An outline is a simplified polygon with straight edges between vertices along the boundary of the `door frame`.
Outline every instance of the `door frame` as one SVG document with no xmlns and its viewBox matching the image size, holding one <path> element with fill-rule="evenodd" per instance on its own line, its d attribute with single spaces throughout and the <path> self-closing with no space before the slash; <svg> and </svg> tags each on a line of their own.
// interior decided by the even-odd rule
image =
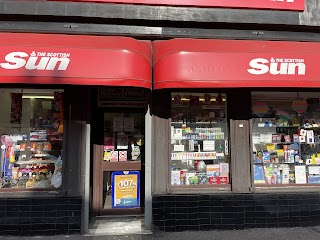
<svg viewBox="0 0 320 240">
<path fill-rule="evenodd" d="M 92 209 L 93 217 L 99 216 L 110 215 L 131 215 L 142 214 L 144 210 L 143 206 L 139 208 L 125 209 L 103 209 L 103 173 L 106 171 L 122 171 L 118 169 L 131 170 L 137 170 L 141 171 L 142 165 L 141 167 L 141 162 L 109 162 L 103 161 L 103 145 L 94 145 L 93 148 L 93 175 L 94 173 L 93 182 Z"/>
</svg>

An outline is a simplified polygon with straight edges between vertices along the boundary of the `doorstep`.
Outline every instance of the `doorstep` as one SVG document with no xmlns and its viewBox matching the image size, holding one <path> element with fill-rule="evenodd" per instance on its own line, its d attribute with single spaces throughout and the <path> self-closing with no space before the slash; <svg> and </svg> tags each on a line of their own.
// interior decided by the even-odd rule
<svg viewBox="0 0 320 240">
<path fill-rule="evenodd" d="M 140 216 L 125 216 L 103 217 L 97 217 L 91 220 L 88 233 L 84 235 L 92 236 L 99 235 L 119 235 L 142 234 L 152 234 L 152 231 L 144 229 L 144 216 L 142 215 Z"/>
</svg>

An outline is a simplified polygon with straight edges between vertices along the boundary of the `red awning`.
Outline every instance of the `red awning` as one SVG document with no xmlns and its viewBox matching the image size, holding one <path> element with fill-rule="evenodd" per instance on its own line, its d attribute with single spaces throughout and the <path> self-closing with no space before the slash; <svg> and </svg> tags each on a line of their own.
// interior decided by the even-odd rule
<svg viewBox="0 0 320 240">
<path fill-rule="evenodd" d="M 320 43 L 297 42 L 269 41 L 229 40 L 179 39 L 159 41 L 153 43 L 154 55 L 154 89 L 169 88 L 222 88 L 245 87 L 320 87 Z"/>
<path fill-rule="evenodd" d="M 71 35 L 45 34 L 7 33 L 0 33 L 0 83 L 54 84 L 94 85 L 115 86 L 127 86 L 151 88 L 151 45 L 150 41 L 139 41 L 131 38 L 121 37 L 115 37 Z"/>
</svg>

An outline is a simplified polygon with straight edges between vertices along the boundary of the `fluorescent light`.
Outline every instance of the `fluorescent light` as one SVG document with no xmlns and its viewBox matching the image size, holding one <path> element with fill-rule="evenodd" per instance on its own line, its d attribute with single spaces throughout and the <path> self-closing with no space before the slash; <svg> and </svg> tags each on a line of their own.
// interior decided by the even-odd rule
<svg viewBox="0 0 320 240">
<path fill-rule="evenodd" d="M 186 98 L 181 98 L 181 101 L 190 101 L 190 99 Z M 202 102 L 206 100 L 203 98 L 198 98 L 200 99 L 198 100 Z M 210 101 L 213 102 L 211 101 L 216 101 L 216 98 L 211 98 Z M 174 101 L 174 98 L 172 98 L 172 101 Z M 225 102 L 225 99 L 224 100 Z"/>
<path fill-rule="evenodd" d="M 33 95 L 25 95 L 21 97 L 24 99 L 54 99 L 54 96 L 47 96 Z"/>
</svg>

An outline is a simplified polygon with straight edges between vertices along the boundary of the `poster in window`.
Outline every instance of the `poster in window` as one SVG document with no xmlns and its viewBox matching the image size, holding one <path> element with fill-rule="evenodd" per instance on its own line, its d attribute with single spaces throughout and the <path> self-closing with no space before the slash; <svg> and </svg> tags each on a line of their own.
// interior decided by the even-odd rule
<svg viewBox="0 0 320 240">
<path fill-rule="evenodd" d="M 123 118 L 121 117 L 117 117 L 113 119 L 113 131 L 116 132 L 122 132 L 123 130 Z"/>
<path fill-rule="evenodd" d="M 110 150 L 114 150 L 114 137 L 112 136 L 105 135 L 104 138 L 104 148 Z"/>
<path fill-rule="evenodd" d="M 20 124 L 21 123 L 22 111 L 22 94 L 20 93 L 11 93 L 11 108 L 10 123 L 16 124 Z"/>
<path fill-rule="evenodd" d="M 54 92 L 54 97 L 52 105 L 53 105 L 53 110 L 55 113 L 59 113 L 62 112 L 63 104 L 63 93 L 61 92 Z"/>
<path fill-rule="evenodd" d="M 306 167 L 304 166 L 295 166 L 295 180 L 297 184 L 305 184 L 307 183 L 306 176 Z"/>
<path fill-rule="evenodd" d="M 254 165 L 254 183 L 256 184 L 263 183 L 263 184 L 265 183 L 264 174 L 263 166 L 261 165 Z"/>
<path fill-rule="evenodd" d="M 135 208 L 140 207 L 140 172 L 136 171 L 131 171 L 127 172 L 113 172 L 112 175 L 112 208 Z"/>
<path fill-rule="evenodd" d="M 123 123 L 123 127 L 125 132 L 134 132 L 134 118 L 124 118 L 123 121 L 124 121 Z"/>
<path fill-rule="evenodd" d="M 128 136 L 126 135 L 121 135 L 123 134 L 117 136 L 117 149 L 121 149 L 126 150 L 128 149 Z"/>
</svg>

